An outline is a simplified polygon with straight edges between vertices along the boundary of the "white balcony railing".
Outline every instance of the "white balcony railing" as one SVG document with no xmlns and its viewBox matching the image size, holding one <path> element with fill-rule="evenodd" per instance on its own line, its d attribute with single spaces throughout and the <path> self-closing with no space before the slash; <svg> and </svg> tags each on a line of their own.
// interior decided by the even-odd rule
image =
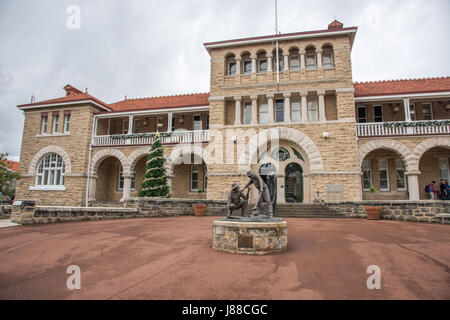
<svg viewBox="0 0 450 320">
<path fill-rule="evenodd" d="M 397 122 L 358 123 L 357 124 L 357 133 L 358 137 L 367 137 L 390 136 L 415 135 L 427 135 L 450 134 L 450 120 L 430 120 L 428 121 Z"/>
<path fill-rule="evenodd" d="M 96 147 L 122 146 L 141 145 L 149 145 L 153 144 L 154 139 L 154 133 L 149 133 L 145 134 L 134 134 L 130 135 L 126 134 L 120 135 L 113 135 L 93 136 L 93 146 Z M 169 133 L 164 132 L 160 134 L 161 144 L 167 144 L 192 143 L 201 143 L 209 141 L 209 130 L 199 130 L 197 131 L 177 131 Z"/>
</svg>

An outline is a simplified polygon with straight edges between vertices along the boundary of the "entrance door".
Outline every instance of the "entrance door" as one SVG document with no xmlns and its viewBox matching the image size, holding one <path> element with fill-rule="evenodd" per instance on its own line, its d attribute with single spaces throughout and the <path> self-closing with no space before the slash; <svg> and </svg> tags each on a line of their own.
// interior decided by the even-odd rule
<svg viewBox="0 0 450 320">
<path fill-rule="evenodd" d="M 285 201 L 288 203 L 302 203 L 304 199 L 303 188 L 303 182 L 302 169 L 300 165 L 296 163 L 291 163 L 286 166 L 285 173 Z"/>
</svg>

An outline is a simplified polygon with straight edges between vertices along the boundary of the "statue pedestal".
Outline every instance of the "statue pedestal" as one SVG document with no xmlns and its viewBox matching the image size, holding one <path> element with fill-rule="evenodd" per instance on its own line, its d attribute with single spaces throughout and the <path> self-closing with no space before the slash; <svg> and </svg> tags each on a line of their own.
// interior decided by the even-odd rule
<svg viewBox="0 0 450 320">
<path fill-rule="evenodd" d="M 213 226 L 213 231 L 212 248 L 218 251 L 233 253 L 253 255 L 262 255 L 281 252 L 287 249 L 287 222 L 279 218 L 264 221 L 265 219 L 256 222 L 252 221 L 245 221 L 250 219 L 238 219 L 234 220 L 224 218 L 214 221 Z"/>
</svg>

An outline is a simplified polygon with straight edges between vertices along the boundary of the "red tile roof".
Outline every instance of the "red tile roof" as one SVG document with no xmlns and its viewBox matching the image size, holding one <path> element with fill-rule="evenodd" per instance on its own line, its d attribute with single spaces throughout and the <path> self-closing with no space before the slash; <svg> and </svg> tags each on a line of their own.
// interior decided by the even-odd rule
<svg viewBox="0 0 450 320">
<path fill-rule="evenodd" d="M 5 164 L 6 168 L 7 168 L 13 171 L 17 172 L 19 169 L 19 162 L 15 161 L 7 160 L 0 160 Z"/>
<path fill-rule="evenodd" d="M 421 93 L 450 92 L 450 77 L 442 77 L 440 78 L 407 79 L 399 80 L 393 80 L 369 82 L 354 82 L 355 92 L 355 97 L 377 96 Z"/>
<path fill-rule="evenodd" d="M 189 94 L 169 96 L 153 97 L 144 98 L 128 99 L 114 103 L 110 104 L 109 106 L 114 112 L 130 111 L 149 110 L 156 109 L 185 107 L 202 106 L 209 106 L 209 93 L 198 93 L 196 94 Z"/>
<path fill-rule="evenodd" d="M 56 104 L 60 103 L 73 102 L 89 100 L 93 101 L 98 104 L 108 109 L 109 109 L 108 104 L 93 96 L 86 92 L 83 92 L 70 85 L 66 85 L 64 88 L 66 91 L 66 96 L 58 98 L 41 101 L 33 103 L 18 105 L 18 108 L 38 106 L 42 105 L 51 104 Z"/>
</svg>

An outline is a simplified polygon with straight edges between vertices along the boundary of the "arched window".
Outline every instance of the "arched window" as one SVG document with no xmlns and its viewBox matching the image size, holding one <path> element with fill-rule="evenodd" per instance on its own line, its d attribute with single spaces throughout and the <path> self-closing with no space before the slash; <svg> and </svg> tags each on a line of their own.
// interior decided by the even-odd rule
<svg viewBox="0 0 450 320">
<path fill-rule="evenodd" d="M 266 53 L 265 51 L 261 51 L 257 53 L 258 67 L 258 72 L 261 73 L 266 73 L 268 69 L 268 62 L 267 58 Z"/>
<path fill-rule="evenodd" d="M 279 47 L 278 53 L 279 71 L 282 72 L 284 68 L 283 63 L 283 50 L 280 48 Z M 275 72 L 276 70 L 276 49 L 273 50 L 274 66 L 273 65 Z"/>
<path fill-rule="evenodd" d="M 299 51 L 297 48 L 293 48 L 289 50 L 290 64 L 290 71 L 298 71 L 300 70 L 300 66 Z"/>
<path fill-rule="evenodd" d="M 235 75 L 236 73 L 236 64 L 235 55 L 233 54 L 228 54 L 226 57 L 226 75 L 231 76 Z"/>
<path fill-rule="evenodd" d="M 310 47 L 306 49 L 306 69 L 310 70 L 312 69 L 316 69 L 316 58 L 315 49 L 314 47 Z"/>
<path fill-rule="evenodd" d="M 333 54 L 333 48 L 330 46 L 324 46 L 323 49 L 322 60 L 323 64 L 323 68 L 326 69 L 332 68 L 334 67 Z"/>
<path fill-rule="evenodd" d="M 242 74 L 251 74 L 252 70 L 252 62 L 250 53 L 246 52 L 241 55 L 242 61 Z"/>
<path fill-rule="evenodd" d="M 64 184 L 65 165 L 63 160 L 61 156 L 57 154 L 53 153 L 45 156 L 40 162 L 37 168 L 36 177 L 36 186 L 63 186 Z"/>
</svg>

